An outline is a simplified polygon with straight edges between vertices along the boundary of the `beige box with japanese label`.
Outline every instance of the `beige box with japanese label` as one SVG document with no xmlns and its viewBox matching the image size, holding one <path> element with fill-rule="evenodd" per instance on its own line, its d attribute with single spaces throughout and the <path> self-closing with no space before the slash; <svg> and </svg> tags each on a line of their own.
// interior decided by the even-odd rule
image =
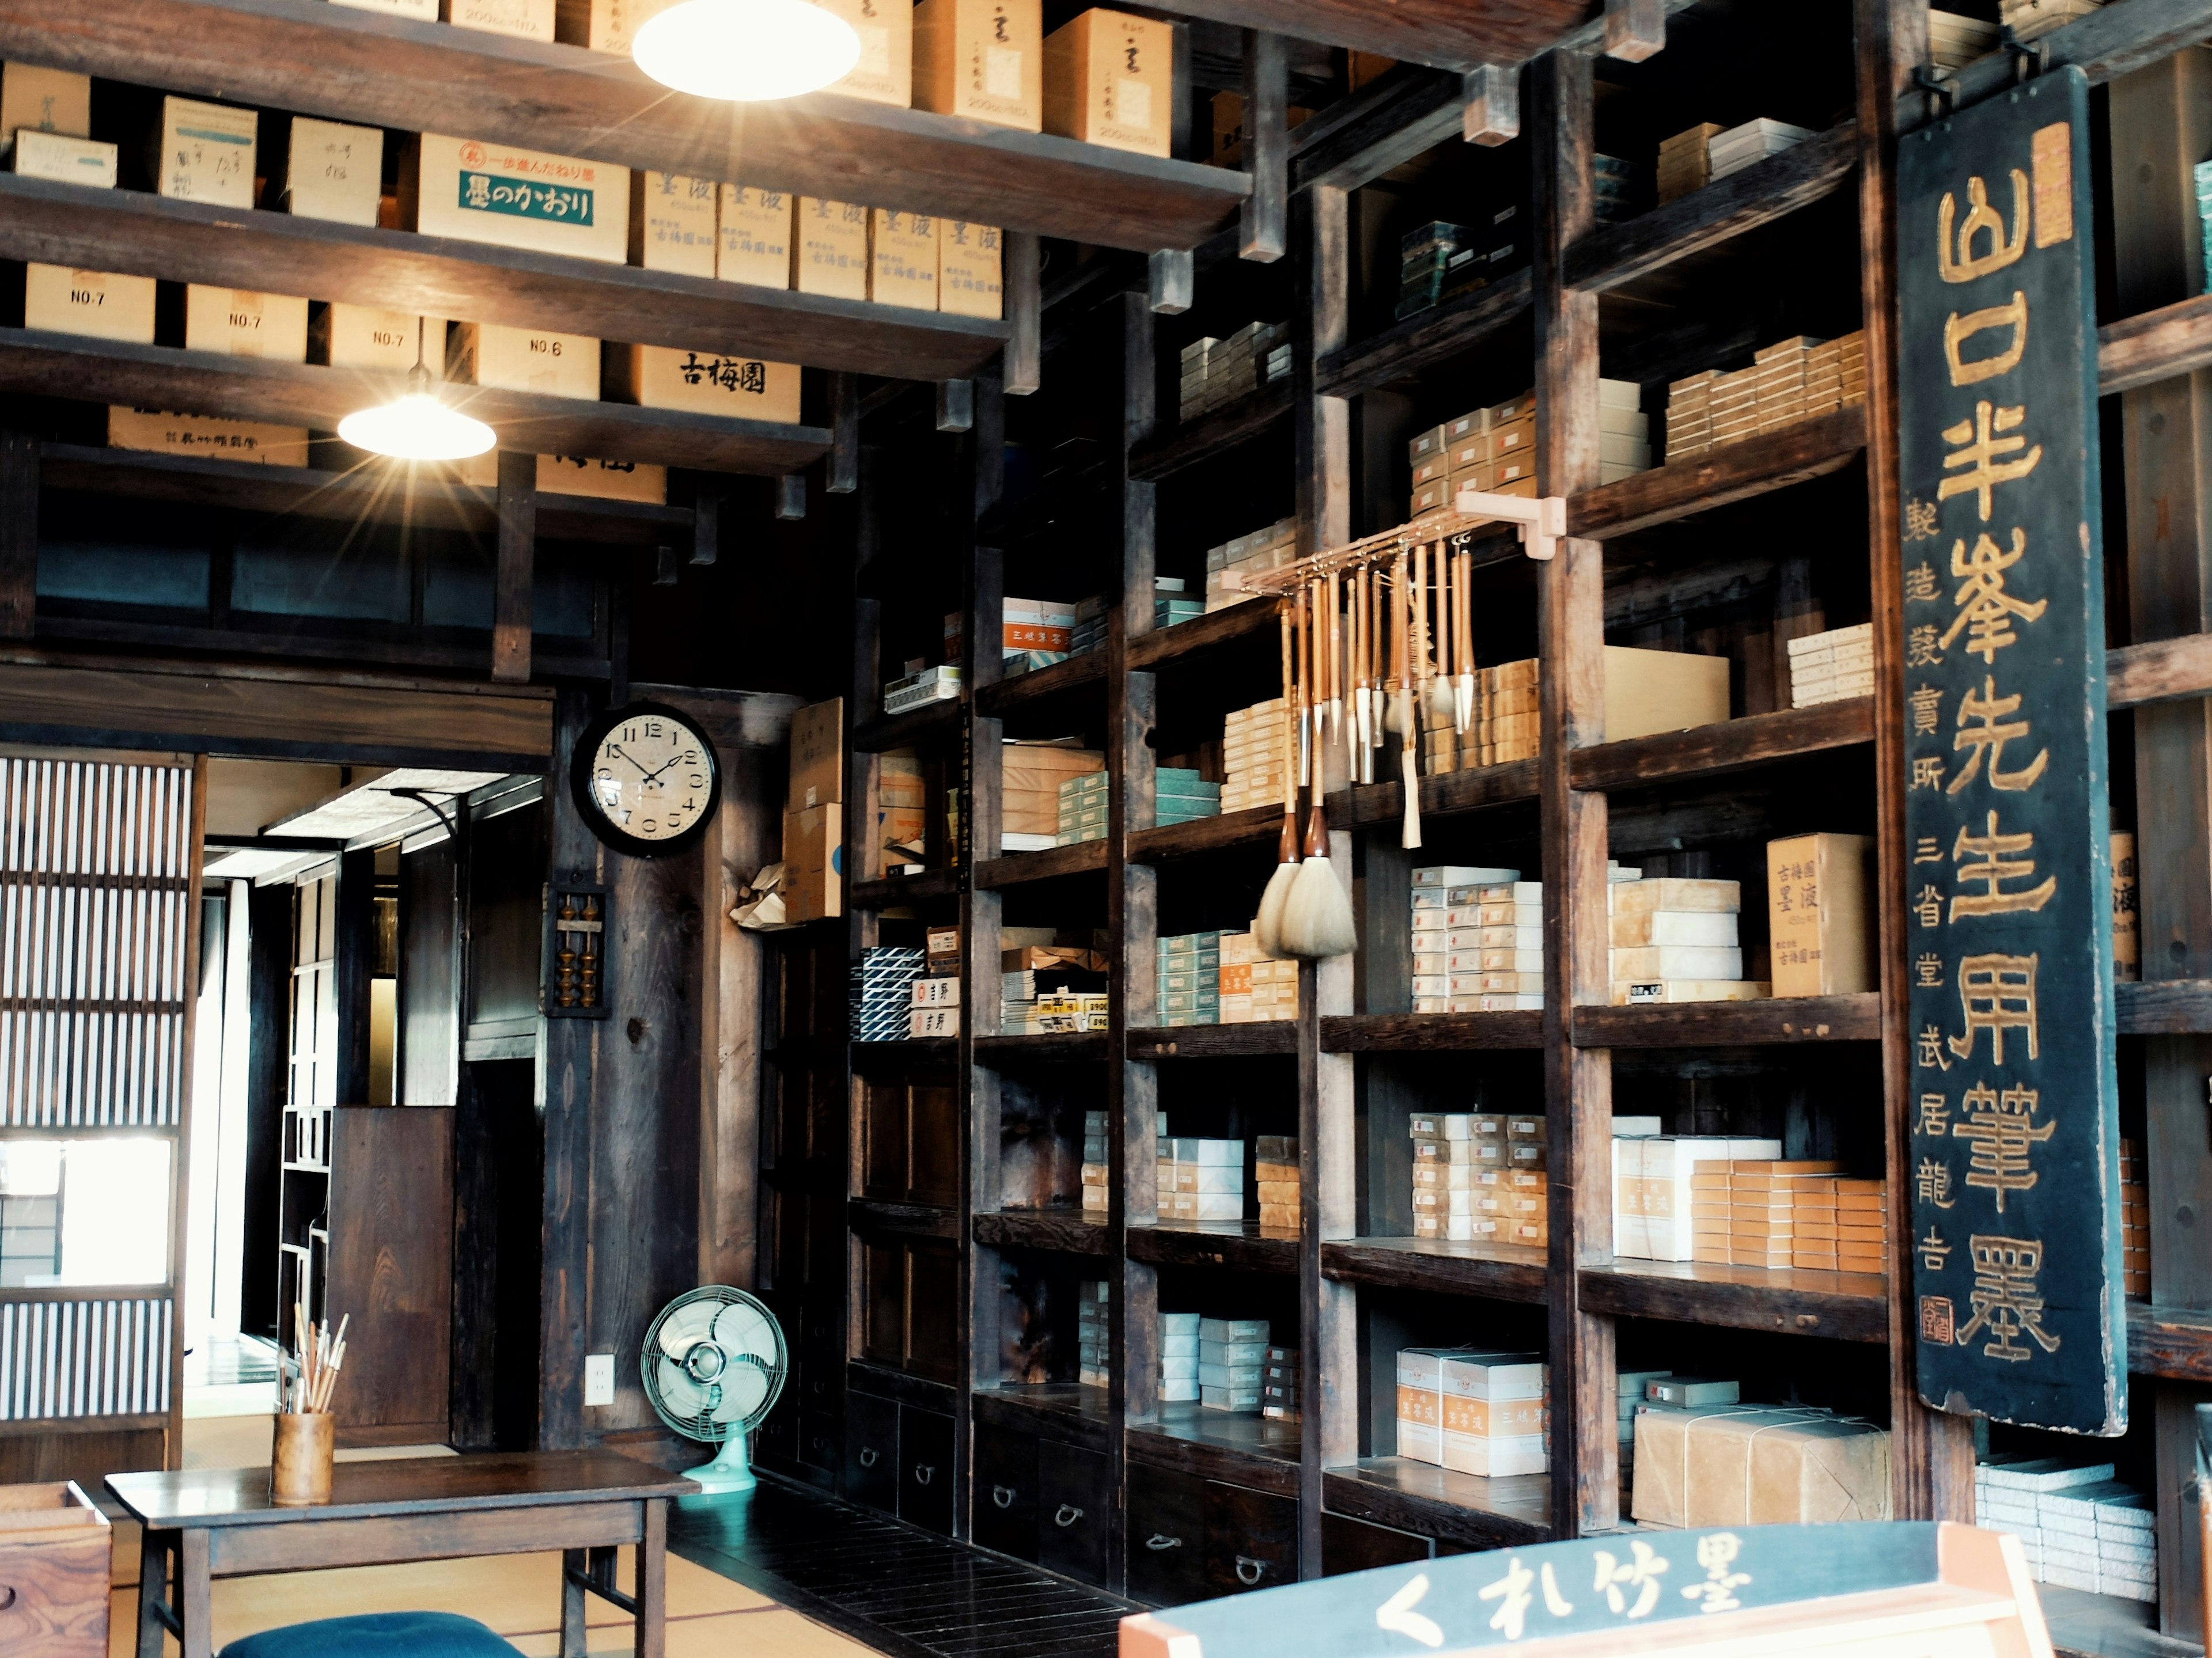
<svg viewBox="0 0 2212 1658">
<path fill-rule="evenodd" d="M 380 12 L 424 21 L 438 21 L 441 15 L 441 0 L 329 0 L 332 3 L 353 9 Z"/>
<path fill-rule="evenodd" d="M 157 176 L 158 193 L 167 197 L 246 210 L 254 207 L 258 119 L 256 111 L 171 96 L 165 97 L 161 156 Z"/>
<path fill-rule="evenodd" d="M 716 276 L 722 280 L 776 288 L 791 288 L 796 197 L 787 193 L 724 183 L 720 185 Z"/>
<path fill-rule="evenodd" d="M 150 277 L 68 268 L 33 262 L 25 266 L 25 327 L 142 344 L 152 344 L 155 332 L 155 281 Z"/>
<path fill-rule="evenodd" d="M 2110 851 L 2112 876 L 2112 918 L 2115 980 L 2131 982 L 2141 979 L 2139 890 L 2135 834 L 2117 831 L 2110 835 Z"/>
<path fill-rule="evenodd" d="M 1173 27 L 1169 23 L 1102 9 L 1091 9 L 1054 32 L 1043 43 L 1044 131 L 1105 147 L 1164 157 L 1170 153 L 1176 100 L 1173 67 Z"/>
<path fill-rule="evenodd" d="M 1607 646 L 1604 650 L 1606 740 L 1614 741 L 1723 721 L 1729 716 L 1729 661 L 1726 657 Z"/>
<path fill-rule="evenodd" d="M 786 880 L 784 891 L 787 920 L 805 921 L 842 914 L 842 856 L 843 810 L 842 803 L 830 802 L 784 815 L 783 849 Z"/>
<path fill-rule="evenodd" d="M 1857 993 L 1876 988 L 1871 949 L 1872 919 L 1869 911 L 1873 841 L 1864 835 L 1820 833 L 1769 842 L 1767 851 L 1772 994 L 1778 998 Z"/>
<path fill-rule="evenodd" d="M 1036 132 L 1042 128 L 1042 43 L 1040 0 L 922 0 L 914 14 L 914 98 L 916 106 L 933 112 Z"/>
<path fill-rule="evenodd" d="M 540 494 L 563 495 L 662 505 L 666 501 L 666 470 L 663 466 L 641 463 L 553 455 L 538 455 L 536 487 Z"/>
<path fill-rule="evenodd" d="M 118 182 L 118 153 L 116 144 L 27 128 L 14 133 L 14 143 L 5 148 L 10 169 L 19 176 L 35 177 L 97 188 L 113 189 Z"/>
<path fill-rule="evenodd" d="M 878 303 L 932 311 L 939 308 L 939 220 L 931 216 L 878 209 L 872 210 L 869 298 Z"/>
<path fill-rule="evenodd" d="M 868 297 L 868 208 L 860 205 L 802 196 L 799 198 L 795 286 L 801 292 L 864 301 Z"/>
<path fill-rule="evenodd" d="M 830 93 L 906 107 L 913 104 L 915 9 L 908 0 L 816 0 L 817 3 L 852 25 L 860 41 L 860 58 L 853 70 L 827 88 Z"/>
<path fill-rule="evenodd" d="M 1882 1521 L 1891 1518 L 1889 1435 L 1881 1429 L 1808 1410 L 1713 1406 L 1641 1411 L 1636 1416 L 1632 1515 L 1640 1522 L 1678 1527 Z"/>
<path fill-rule="evenodd" d="M 20 130 L 31 129 L 80 138 L 89 137 L 90 76 L 11 60 L 0 66 L 0 149 L 13 141 Z"/>
<path fill-rule="evenodd" d="M 259 464 L 305 466 L 308 457 L 309 434 L 307 428 L 111 405 L 106 440 L 111 447 Z"/>
<path fill-rule="evenodd" d="M 555 39 L 556 0 L 445 0 L 445 21 L 455 27 L 550 42 Z"/>
<path fill-rule="evenodd" d="M 432 234 L 621 264 L 628 260 L 631 172 L 626 167 L 481 141 L 425 133 L 398 168 L 400 228 Z"/>
<path fill-rule="evenodd" d="M 420 358 L 434 379 L 445 377 L 447 321 L 343 302 L 332 302 L 311 314 L 308 343 L 311 361 L 336 367 L 374 369 L 401 373 L 411 370 L 418 358 L 418 334 L 425 338 Z"/>
<path fill-rule="evenodd" d="M 291 123 L 283 203 L 293 215 L 365 227 L 377 225 L 380 197 L 383 134 L 381 130 L 295 116 Z"/>
<path fill-rule="evenodd" d="M 611 378 L 639 406 L 795 425 L 799 418 L 801 374 L 798 365 L 772 362 L 737 355 L 630 344 L 610 349 Z"/>
<path fill-rule="evenodd" d="M 191 350 L 300 363 L 306 362 L 308 340 L 308 302 L 303 298 L 193 283 L 186 286 L 185 347 Z"/>
<path fill-rule="evenodd" d="M 597 401 L 600 387 L 600 341 L 586 337 L 485 324 L 461 323 L 452 328 L 447 344 L 447 379 L 486 387 Z"/>
<path fill-rule="evenodd" d="M 630 262 L 642 269 L 712 278 L 717 273 L 717 198 L 720 188 L 715 181 L 648 169 L 634 179 L 631 201 Z"/>
<path fill-rule="evenodd" d="M 996 319 L 1003 318 L 1002 233 L 999 228 L 969 222 L 940 219 L 939 310 L 949 313 Z"/>
<path fill-rule="evenodd" d="M 626 56 L 631 52 L 636 33 L 646 21 L 672 3 L 673 0 L 589 0 L 589 14 L 586 31 L 586 43 L 591 50 Z"/>
</svg>

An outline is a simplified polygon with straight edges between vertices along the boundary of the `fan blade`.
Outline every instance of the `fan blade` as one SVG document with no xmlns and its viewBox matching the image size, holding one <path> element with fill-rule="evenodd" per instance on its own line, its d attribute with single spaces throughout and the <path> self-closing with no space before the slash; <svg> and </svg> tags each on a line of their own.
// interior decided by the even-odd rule
<svg viewBox="0 0 2212 1658">
<path fill-rule="evenodd" d="M 720 1309 L 708 1303 L 695 1303 L 676 1309 L 663 1321 L 658 1334 L 658 1344 L 665 1353 L 679 1359 L 697 1342 L 710 1336 Z"/>
<path fill-rule="evenodd" d="M 751 1355 L 774 1364 L 780 1357 L 780 1332 L 759 1309 L 747 1303 L 733 1302 L 723 1305 L 712 1322 L 714 1338 L 732 1356 Z"/>
</svg>

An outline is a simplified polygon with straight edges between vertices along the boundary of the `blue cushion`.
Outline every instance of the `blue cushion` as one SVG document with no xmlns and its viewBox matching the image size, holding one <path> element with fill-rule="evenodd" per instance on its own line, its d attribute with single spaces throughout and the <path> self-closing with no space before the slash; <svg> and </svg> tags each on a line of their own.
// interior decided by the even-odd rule
<svg viewBox="0 0 2212 1658">
<path fill-rule="evenodd" d="M 516 1649 L 487 1626 L 473 1619 L 451 1613 L 415 1611 L 325 1619 L 268 1631 L 233 1642 L 223 1649 L 219 1658 L 516 1658 Z"/>
</svg>

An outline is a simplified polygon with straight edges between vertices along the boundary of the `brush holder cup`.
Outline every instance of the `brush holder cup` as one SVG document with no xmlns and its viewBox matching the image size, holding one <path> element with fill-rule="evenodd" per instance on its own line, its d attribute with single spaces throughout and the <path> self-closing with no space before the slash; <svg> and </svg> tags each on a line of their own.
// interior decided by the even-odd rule
<svg viewBox="0 0 2212 1658">
<path fill-rule="evenodd" d="M 331 1495 L 335 1447 L 335 1417 L 329 1412 L 301 1413 L 285 1412 L 276 1415 L 271 1469 L 271 1501 L 277 1506 L 308 1506 L 328 1502 Z"/>
</svg>

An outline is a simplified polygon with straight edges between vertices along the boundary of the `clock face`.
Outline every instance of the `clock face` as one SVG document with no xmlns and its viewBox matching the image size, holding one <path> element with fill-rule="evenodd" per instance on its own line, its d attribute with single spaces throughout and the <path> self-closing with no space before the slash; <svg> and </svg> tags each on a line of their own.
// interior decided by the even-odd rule
<svg viewBox="0 0 2212 1658">
<path fill-rule="evenodd" d="M 719 799 L 719 780 L 712 744 L 669 709 L 641 703 L 604 717 L 586 733 L 574 767 L 578 792 L 596 832 L 619 847 L 648 855 L 689 841 L 713 815 Z"/>
</svg>

